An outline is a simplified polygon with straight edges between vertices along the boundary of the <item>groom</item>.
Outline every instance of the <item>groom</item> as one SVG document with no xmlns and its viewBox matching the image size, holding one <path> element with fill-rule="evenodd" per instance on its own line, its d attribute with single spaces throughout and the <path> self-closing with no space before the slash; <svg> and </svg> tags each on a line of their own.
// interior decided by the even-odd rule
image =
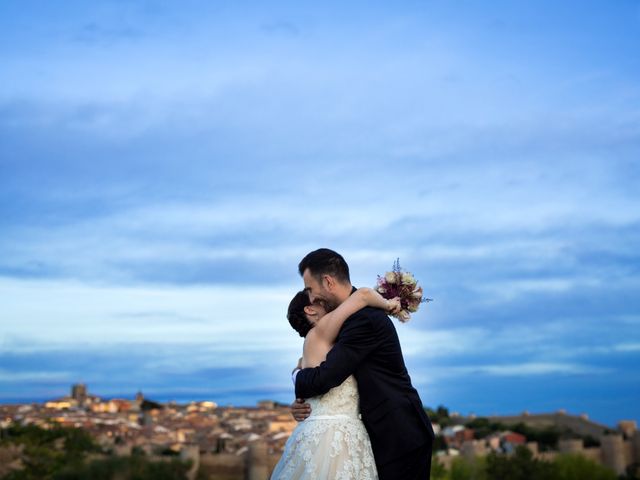
<svg viewBox="0 0 640 480">
<path fill-rule="evenodd" d="M 294 371 L 296 397 L 300 399 L 292 404 L 293 415 L 299 422 L 309 415 L 309 406 L 301 400 L 323 394 L 332 388 L 341 384 L 352 373 L 357 380 L 360 399 L 360 409 L 363 422 L 369 434 L 380 480 L 392 480 L 429 479 L 434 432 L 417 392 L 412 386 L 403 358 L 397 334 L 394 325 L 382 310 L 367 307 L 357 312 L 346 320 L 333 347 L 328 353 L 325 361 L 318 367 Z M 331 250 L 323 248 L 313 251 L 303 258 L 299 265 L 299 272 L 312 302 L 319 302 L 330 312 L 349 297 L 355 289 L 351 285 L 348 266 L 342 256 Z"/>
</svg>

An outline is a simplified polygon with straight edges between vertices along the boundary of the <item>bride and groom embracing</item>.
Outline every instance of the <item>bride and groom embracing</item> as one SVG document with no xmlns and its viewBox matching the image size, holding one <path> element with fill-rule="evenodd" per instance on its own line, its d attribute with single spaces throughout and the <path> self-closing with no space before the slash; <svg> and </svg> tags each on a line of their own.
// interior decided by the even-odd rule
<svg viewBox="0 0 640 480">
<path fill-rule="evenodd" d="M 351 285 L 348 266 L 342 256 L 330 249 L 318 249 L 305 256 L 298 266 L 305 288 L 294 297 L 289 306 L 288 318 L 292 326 L 304 339 L 303 356 L 293 374 L 297 399 L 291 406 L 293 417 L 300 422 L 286 443 L 284 452 L 271 476 L 271 480 L 368 479 L 395 480 L 429 479 L 434 431 L 406 369 L 396 330 L 386 313 L 397 313 L 401 307 L 398 299 L 386 300 L 375 291 L 367 288 L 356 289 Z"/>
</svg>

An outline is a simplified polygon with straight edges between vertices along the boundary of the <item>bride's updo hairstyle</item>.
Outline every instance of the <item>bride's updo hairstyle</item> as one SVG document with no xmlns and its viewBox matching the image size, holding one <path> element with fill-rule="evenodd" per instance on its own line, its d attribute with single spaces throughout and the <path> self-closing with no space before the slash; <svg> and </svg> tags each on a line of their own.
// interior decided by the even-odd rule
<svg viewBox="0 0 640 480">
<path fill-rule="evenodd" d="M 294 296 L 289 305 L 287 315 L 289 322 L 294 329 L 299 333 L 301 337 L 305 337 L 313 325 L 308 319 L 304 311 L 305 307 L 311 304 L 308 294 L 304 291 L 300 291 Z"/>
</svg>

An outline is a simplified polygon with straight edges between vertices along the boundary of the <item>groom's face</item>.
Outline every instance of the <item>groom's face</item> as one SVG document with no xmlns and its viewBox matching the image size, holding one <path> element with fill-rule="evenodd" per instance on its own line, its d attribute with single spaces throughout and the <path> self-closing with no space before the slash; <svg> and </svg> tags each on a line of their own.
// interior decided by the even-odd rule
<svg viewBox="0 0 640 480">
<path fill-rule="evenodd" d="M 319 279 L 310 272 L 307 268 L 303 274 L 303 279 L 305 287 L 305 291 L 308 293 L 311 303 L 316 303 L 322 305 L 327 312 L 334 310 L 337 306 L 334 295 L 331 291 L 331 280 Z"/>
</svg>

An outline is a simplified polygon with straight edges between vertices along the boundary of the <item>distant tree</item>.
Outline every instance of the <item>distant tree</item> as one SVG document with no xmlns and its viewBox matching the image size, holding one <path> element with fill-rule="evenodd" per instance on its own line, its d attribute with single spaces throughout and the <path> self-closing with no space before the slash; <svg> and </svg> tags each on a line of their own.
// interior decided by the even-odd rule
<svg viewBox="0 0 640 480">
<path fill-rule="evenodd" d="M 137 445 L 136 445 L 132 447 L 131 451 L 131 455 L 134 456 L 146 456 L 146 454 L 145 450 L 141 447 Z"/>
<path fill-rule="evenodd" d="M 430 480 L 449 480 L 448 472 L 445 466 L 439 461 L 438 456 L 434 455 L 432 456 Z"/>
<path fill-rule="evenodd" d="M 167 448 L 162 448 L 159 452 L 160 455 L 165 456 L 179 456 L 180 454 L 180 452 L 176 451 L 169 447 L 165 447 Z"/>
<path fill-rule="evenodd" d="M 568 428 L 560 428 L 556 426 L 541 428 L 532 427 L 523 422 L 512 424 L 505 424 L 498 422 L 491 422 L 487 417 L 478 417 L 465 423 L 466 427 L 474 430 L 474 438 L 479 439 L 485 438 L 493 432 L 509 430 L 519 433 L 525 436 L 528 441 L 536 441 L 541 451 L 557 450 L 559 438 L 568 438 L 583 439 L 584 447 L 591 447 L 600 446 L 600 441 L 592 436 L 588 435 L 580 435 L 572 431 Z"/>
<path fill-rule="evenodd" d="M 484 417 L 478 417 L 470 421 L 465 424 L 467 428 L 473 429 L 474 433 L 474 438 L 479 439 L 485 438 L 492 433 L 498 431 L 506 429 L 505 426 L 497 422 L 491 422 L 488 418 Z"/>
<path fill-rule="evenodd" d="M 512 456 L 500 455 L 493 452 L 486 457 L 486 472 L 491 480 L 552 480 L 556 478 L 554 465 L 548 462 L 544 462 L 533 458 L 532 452 L 527 448 L 523 446 L 518 446 Z"/>
<path fill-rule="evenodd" d="M 447 450 L 447 444 L 445 439 L 443 435 L 439 434 L 435 436 L 435 437 L 432 450 L 435 452 L 445 450 Z"/>
<path fill-rule="evenodd" d="M 185 462 L 173 457 L 170 461 L 151 461 L 140 447 L 134 447 L 132 455 L 127 457 L 113 456 L 86 462 L 86 453 L 102 451 L 87 432 L 81 429 L 61 427 L 53 424 L 47 429 L 32 425 L 24 426 L 16 425 L 7 429 L 0 445 L 11 443 L 24 445 L 24 469 L 15 470 L 4 476 L 1 480 L 111 480 L 115 478 L 124 478 L 132 480 L 186 480 L 186 472 L 191 468 L 191 461 Z"/>
<path fill-rule="evenodd" d="M 469 460 L 463 457 L 455 457 L 452 462 L 450 472 L 450 480 L 493 480 L 491 477 L 487 476 L 486 463 L 486 459 L 483 457 L 477 457 L 473 460 Z"/>
<path fill-rule="evenodd" d="M 165 408 L 162 404 L 146 399 L 144 399 L 140 405 L 140 409 L 144 411 L 151 410 L 160 410 Z"/>
<path fill-rule="evenodd" d="M 449 418 L 449 412 L 448 408 L 444 407 L 443 405 L 439 405 L 437 408 L 436 412 L 439 417 L 445 418 Z"/>
<path fill-rule="evenodd" d="M 526 437 L 528 441 L 536 441 L 541 451 L 545 451 L 557 449 L 558 441 L 562 434 L 567 434 L 567 431 L 562 431 L 555 427 L 548 427 L 540 429 L 531 427 L 522 422 L 505 427 Z"/>
<path fill-rule="evenodd" d="M 124 478 L 134 480 L 185 480 L 187 472 L 191 466 L 191 462 L 182 462 L 176 459 L 169 461 L 159 461 L 153 462 L 142 456 L 130 456 L 126 457 L 111 457 L 104 459 L 96 460 L 84 465 L 66 468 L 52 476 L 52 480 L 111 480 L 115 478 Z"/>
<path fill-rule="evenodd" d="M 601 444 L 600 440 L 590 435 L 585 435 L 583 436 L 582 436 L 584 448 L 594 447 L 599 447 Z"/>
<path fill-rule="evenodd" d="M 83 458 L 86 453 L 91 452 L 96 452 L 100 451 L 100 447 L 96 444 L 94 439 L 85 431 L 81 429 L 73 428 L 75 429 L 67 429 L 64 435 L 65 440 L 64 443 L 64 451 L 68 457 L 79 458 Z"/>
<path fill-rule="evenodd" d="M 625 474 L 620 476 L 618 480 L 640 480 L 640 462 L 634 462 L 626 468 Z"/>
<path fill-rule="evenodd" d="M 49 428 L 44 428 L 34 425 L 14 425 L 7 429 L 5 437 L 0 444 L 12 443 L 18 445 L 24 445 L 23 456 L 24 469 L 12 472 L 2 480 L 26 480 L 50 478 L 52 474 L 62 469 L 66 466 L 74 466 L 82 463 L 87 453 L 92 452 L 97 452 L 101 450 L 89 434 L 81 429 L 62 427 L 56 424 L 51 424 Z"/>
<path fill-rule="evenodd" d="M 434 410 L 428 407 L 425 410 L 431 421 L 440 425 L 444 427 L 451 425 L 453 423 L 450 417 L 448 409 L 442 405 L 439 405 L 436 410 Z"/>
<path fill-rule="evenodd" d="M 599 464 L 592 460 L 578 454 L 561 454 L 554 459 L 553 463 L 556 468 L 556 476 L 554 480 L 572 480 L 576 479 L 585 480 L 616 480 L 617 476 L 612 470 Z"/>
</svg>

